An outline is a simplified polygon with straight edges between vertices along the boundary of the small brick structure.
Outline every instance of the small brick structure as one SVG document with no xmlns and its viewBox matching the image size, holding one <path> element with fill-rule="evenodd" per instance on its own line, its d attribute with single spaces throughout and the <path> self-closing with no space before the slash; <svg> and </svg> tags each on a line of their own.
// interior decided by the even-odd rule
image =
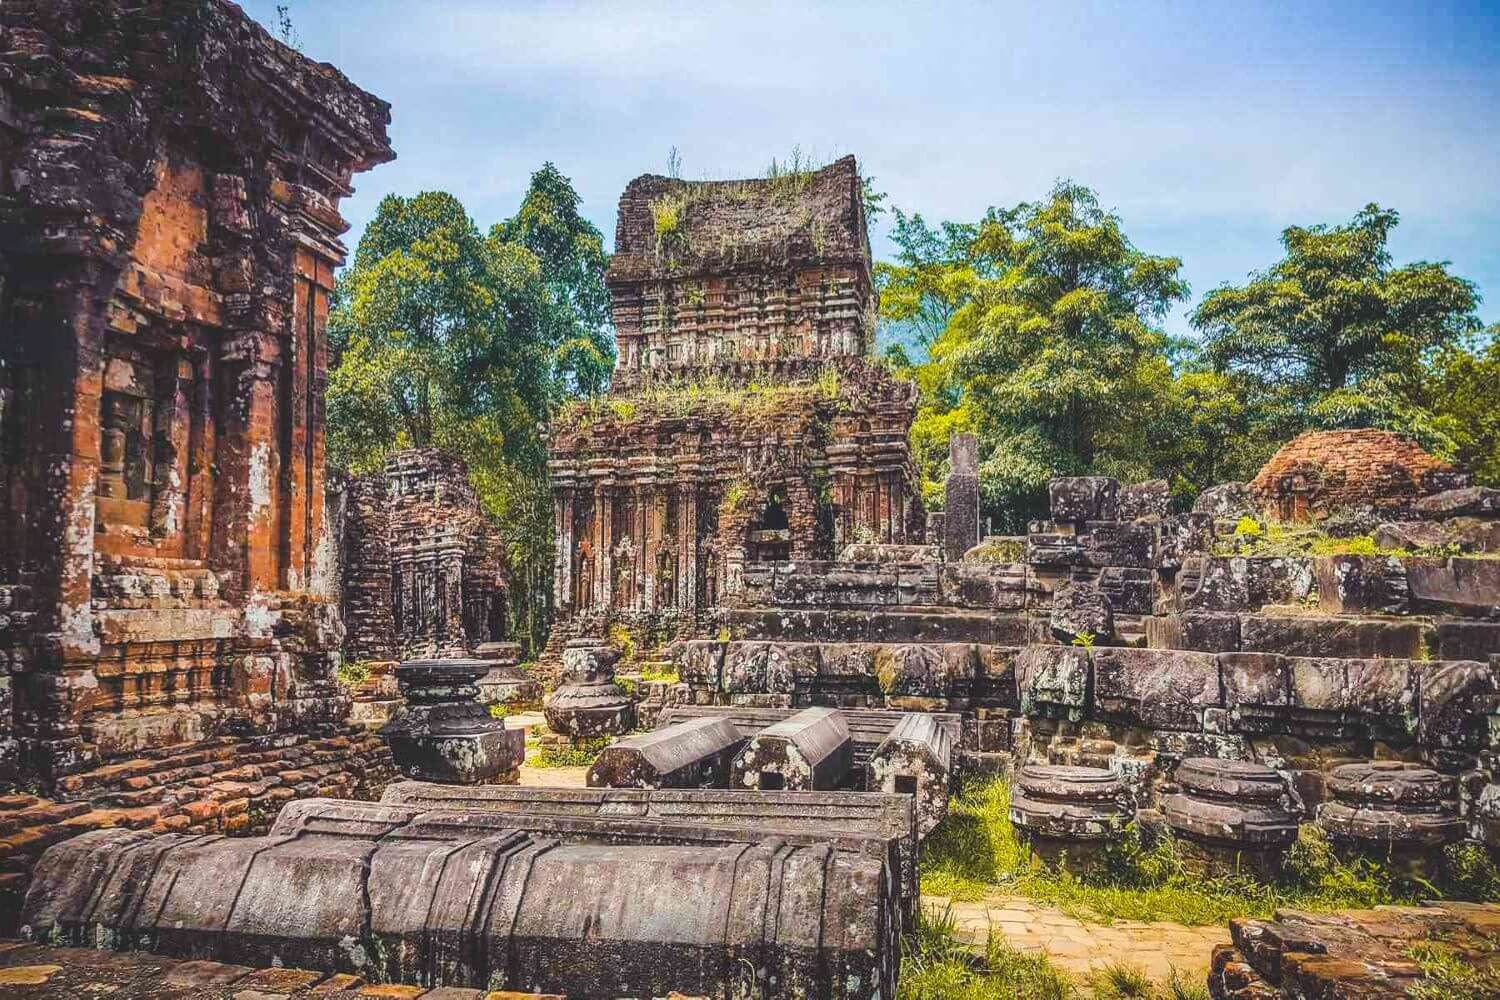
<svg viewBox="0 0 1500 1000">
<path fill-rule="evenodd" d="M 1409 507 L 1422 497 L 1468 485 L 1464 472 L 1432 456 L 1411 439 L 1390 431 L 1364 428 L 1360 429 L 1306 432 L 1284 446 L 1271 458 L 1248 485 L 1253 497 L 1266 515 L 1282 521 L 1320 520 L 1340 510 L 1371 508 L 1385 510 Z"/>
<path fill-rule="evenodd" d="M 345 652 L 353 658 L 383 660 L 395 657 L 461 657 L 472 655 L 478 645 L 503 640 L 508 629 L 510 588 L 501 529 L 484 510 L 462 460 L 436 449 L 407 449 L 390 454 L 382 471 L 348 479 L 342 488 L 346 497 L 342 523 L 341 604 L 347 635 Z"/>
</svg>

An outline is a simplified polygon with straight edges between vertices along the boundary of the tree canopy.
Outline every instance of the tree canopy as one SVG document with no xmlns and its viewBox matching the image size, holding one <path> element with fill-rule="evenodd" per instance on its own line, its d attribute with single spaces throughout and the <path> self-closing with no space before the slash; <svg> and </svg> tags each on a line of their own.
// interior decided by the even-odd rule
<svg viewBox="0 0 1500 1000">
<path fill-rule="evenodd" d="M 465 459 L 485 507 L 506 523 L 512 573 L 523 579 L 517 616 L 535 636 L 544 625 L 552 524 L 546 476 L 542 429 L 559 402 L 603 390 L 613 365 L 602 236 L 579 212 L 579 198 L 568 180 L 550 162 L 537 171 L 516 214 L 483 234 L 456 198 L 442 191 L 384 198 L 359 242 L 352 265 L 339 276 L 328 324 L 332 358 L 327 395 L 327 438 L 330 463 L 355 473 L 377 470 L 391 451 L 407 447 L 439 447 Z"/>
<path fill-rule="evenodd" d="M 1088 188 L 1063 181 L 1044 200 L 988 212 L 979 222 L 930 224 L 920 215 L 893 210 L 896 259 L 876 265 L 883 321 L 907 332 L 931 357 L 916 364 L 898 342 L 886 362 L 917 381 L 923 395 L 911 439 L 927 500 L 940 504 L 949 435 L 968 429 L 979 434 L 984 507 L 1004 530 L 1019 530 L 1043 509 L 1045 483 L 1051 476 L 1090 473 L 1128 479 L 1167 478 L 1181 503 L 1220 481 L 1249 478 L 1278 445 L 1308 428 L 1377 426 L 1409 433 L 1434 452 L 1470 467 L 1480 483 L 1500 482 L 1500 353 L 1494 329 L 1479 334 L 1476 287 L 1440 263 L 1394 264 L 1387 245 L 1398 214 L 1371 204 L 1343 226 L 1293 226 L 1282 234 L 1283 257 L 1240 287 L 1225 285 L 1206 294 L 1191 316 L 1201 338 L 1170 340 L 1160 327 L 1168 309 L 1188 296 L 1177 258 L 1141 252 Z"/>
<path fill-rule="evenodd" d="M 1387 246 L 1390 234 L 1400 221 L 1398 213 L 1371 203 L 1344 226 L 1289 226 L 1282 234 L 1283 258 L 1242 286 L 1223 286 L 1206 295 L 1193 314 L 1192 323 L 1203 335 L 1204 357 L 1219 370 L 1240 370 L 1273 387 L 1310 400 L 1374 380 L 1408 374 L 1433 350 L 1453 343 L 1478 330 L 1476 286 L 1449 273 L 1446 263 L 1418 262 L 1395 268 Z"/>
<path fill-rule="evenodd" d="M 1167 375 L 1166 338 L 1158 326 L 1170 304 L 1186 294 L 1178 259 L 1148 255 L 1129 242 L 1117 217 L 1101 208 L 1092 190 L 1063 181 L 1042 202 L 1024 202 L 1006 210 L 991 209 L 979 223 L 931 229 L 916 215 L 907 220 L 903 257 L 885 269 L 886 288 L 895 292 L 881 301 L 886 318 L 917 318 L 934 329 L 930 362 L 915 373 L 926 393 L 914 437 L 924 469 L 935 482 L 948 433 L 967 428 L 978 432 L 981 444 L 981 486 L 987 506 L 1018 524 L 1036 511 L 1052 474 L 1089 471 L 1108 453 L 1124 453 L 1121 436 L 1142 431 L 1134 416 L 1150 396 L 1150 385 Z"/>
</svg>

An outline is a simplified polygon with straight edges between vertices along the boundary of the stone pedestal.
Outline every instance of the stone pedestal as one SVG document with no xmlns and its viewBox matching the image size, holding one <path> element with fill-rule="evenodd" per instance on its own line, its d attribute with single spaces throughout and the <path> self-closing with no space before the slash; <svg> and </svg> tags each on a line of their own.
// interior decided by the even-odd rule
<svg viewBox="0 0 1500 1000">
<path fill-rule="evenodd" d="M 1174 777 L 1183 790 L 1166 798 L 1162 809 L 1190 868 L 1210 877 L 1249 871 L 1263 879 L 1273 879 L 1280 874 L 1285 853 L 1297 837 L 1298 819 L 1288 808 L 1287 793 L 1281 777 L 1274 769 L 1256 763 L 1191 757 L 1179 764 Z"/>
<path fill-rule="evenodd" d="M 1329 775 L 1326 786 L 1332 798 L 1318 806 L 1316 822 L 1340 851 L 1373 855 L 1397 862 L 1419 873 L 1440 848 L 1461 838 L 1465 828 L 1454 807 L 1456 791 L 1454 780 L 1420 764 L 1396 761 L 1374 761 L 1337 766 Z"/>
<path fill-rule="evenodd" d="M 614 664 L 619 660 L 619 651 L 590 640 L 573 640 L 564 648 L 562 683 L 544 703 L 544 713 L 548 726 L 554 731 L 578 741 L 622 734 L 631 729 L 634 719 L 633 704 L 628 695 L 614 683 Z"/>
<path fill-rule="evenodd" d="M 1062 765 L 1026 765 L 1018 771 L 1012 791 L 1010 819 L 1025 837 L 1034 853 L 1049 864 L 1066 866 L 1069 870 L 1082 871 L 1101 859 L 1104 847 L 1119 834 L 1132 814 L 1122 780 L 1108 769 Z"/>
<path fill-rule="evenodd" d="M 509 642 L 493 642 L 479 645 L 475 650 L 476 657 L 492 664 L 487 673 L 476 682 L 480 703 L 487 705 L 502 705 L 512 709 L 531 708 L 540 705 L 543 693 L 540 683 L 519 666 L 520 644 Z"/>
<path fill-rule="evenodd" d="M 492 668 L 489 661 L 470 659 L 404 661 L 396 670 L 397 681 L 407 703 L 379 733 L 390 746 L 399 770 L 409 778 L 454 784 L 515 783 L 524 755 L 524 730 L 506 728 L 504 721 L 491 718 L 485 705 L 478 703 L 475 682 Z"/>
</svg>

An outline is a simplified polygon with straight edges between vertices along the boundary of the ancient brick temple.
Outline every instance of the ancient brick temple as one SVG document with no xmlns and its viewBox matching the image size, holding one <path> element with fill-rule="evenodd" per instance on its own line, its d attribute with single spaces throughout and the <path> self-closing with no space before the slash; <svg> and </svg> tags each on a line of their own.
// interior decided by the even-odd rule
<svg viewBox="0 0 1500 1000">
<path fill-rule="evenodd" d="M 1430 454 L 1410 438 L 1385 430 L 1363 428 L 1359 429 L 1306 432 L 1281 448 L 1248 484 L 1253 497 L 1267 516 L 1286 521 L 1318 520 L 1340 510 L 1401 510 L 1419 498 L 1468 485 L 1468 475 Z"/>
<path fill-rule="evenodd" d="M 49 0 L 5 4 L 0 13 L 0 501 L 0 680 L 6 686 L 0 740 L 44 779 L 171 743 L 341 724 L 348 704 L 332 679 L 340 639 L 323 484 L 324 325 L 334 270 L 345 258 L 338 205 L 354 174 L 391 159 L 388 105 L 275 40 L 233 5 L 212 0 Z"/>
<path fill-rule="evenodd" d="M 350 479 L 342 490 L 341 604 L 346 632 L 345 653 L 352 658 L 377 661 L 401 658 L 470 655 L 478 645 L 505 638 L 510 594 L 501 534 L 483 510 L 463 461 L 434 449 L 412 449 L 391 454 L 383 471 Z"/>
<path fill-rule="evenodd" d="M 606 616 L 663 626 L 663 632 L 689 631 L 704 610 L 736 599 L 746 564 L 830 555 L 845 541 L 902 542 L 921 532 L 925 519 L 914 482 L 907 436 L 915 405 L 915 388 L 870 363 L 876 303 L 857 165 L 849 156 L 819 171 L 748 181 L 689 182 L 650 174 L 633 180 L 620 200 L 616 250 L 608 276 L 619 351 L 610 396 L 564 413 L 552 429 L 551 456 L 558 548 L 555 597 L 562 632 L 591 630 Z"/>
</svg>

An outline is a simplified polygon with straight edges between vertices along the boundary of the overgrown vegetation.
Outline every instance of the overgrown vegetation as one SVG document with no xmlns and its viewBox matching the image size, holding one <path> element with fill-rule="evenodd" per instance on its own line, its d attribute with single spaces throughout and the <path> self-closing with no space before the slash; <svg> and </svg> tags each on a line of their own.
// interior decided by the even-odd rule
<svg viewBox="0 0 1500 1000">
<path fill-rule="evenodd" d="M 588 767 L 592 765 L 600 754 L 612 741 L 608 736 L 575 744 L 539 745 L 527 761 L 528 766 L 539 768 L 563 768 Z"/>
<path fill-rule="evenodd" d="M 560 412 L 554 425 L 557 433 L 574 433 L 602 424 L 623 424 L 648 419 L 696 417 L 700 419 L 726 421 L 767 420 L 786 414 L 802 406 L 836 402 L 840 395 L 840 379 L 836 370 L 829 369 L 813 381 L 789 384 L 752 382 L 739 386 L 717 377 L 652 385 L 632 394 L 629 399 L 602 397 L 574 403 Z"/>
<path fill-rule="evenodd" d="M 466 460 L 483 505 L 504 525 L 521 639 L 533 648 L 545 638 L 552 563 L 552 509 L 540 426 L 565 401 L 601 392 L 614 365 L 602 235 L 580 214 L 580 199 L 568 179 L 549 162 L 536 172 L 515 215 L 483 233 L 455 197 L 442 191 L 384 198 L 358 244 L 352 265 L 339 275 L 328 323 L 331 363 L 327 395 L 327 446 L 330 465 L 356 474 L 378 471 L 391 451 L 411 447 L 440 447 Z"/>
<path fill-rule="evenodd" d="M 1306 429 L 1374 426 L 1409 434 L 1437 455 L 1473 469 L 1477 485 L 1500 485 L 1500 327 L 1479 328 L 1477 288 L 1441 263 L 1394 264 L 1387 246 L 1398 214 L 1371 204 L 1344 225 L 1289 226 L 1282 235 L 1283 257 L 1239 286 L 1222 285 L 1204 297 L 1191 316 L 1199 339 L 1170 339 L 1162 328 L 1166 311 L 1189 296 L 1177 257 L 1148 255 L 1132 245 L 1119 218 L 1082 185 L 1063 180 L 1043 200 L 989 210 L 978 222 L 930 224 L 919 215 L 893 211 L 896 258 L 875 266 L 888 363 L 923 391 L 911 438 L 925 500 L 940 506 L 950 434 L 970 430 L 979 435 L 981 498 L 999 530 L 1017 532 L 1045 511 L 1047 480 L 1056 475 L 1108 475 L 1131 481 L 1167 477 L 1178 506 L 1216 482 L 1250 479 L 1277 446 Z"/>
<path fill-rule="evenodd" d="M 991 536 L 982 540 L 968 559 L 976 561 L 996 563 L 1014 563 L 1022 561 L 1025 557 L 1025 540 L 1020 538 L 1006 538 Z"/>
<path fill-rule="evenodd" d="M 1405 557 L 1418 556 L 1447 557 L 1462 554 L 1456 545 L 1426 546 L 1413 549 L 1380 546 L 1371 535 L 1361 534 L 1344 537 L 1335 536 L 1314 526 L 1286 524 L 1274 521 L 1263 522 L 1251 517 L 1243 517 L 1238 521 L 1233 534 L 1217 536 L 1213 553 L 1220 556 L 1301 557 L 1352 555 Z M 1475 553 L 1476 558 L 1487 554 Z"/>
<path fill-rule="evenodd" d="M 373 666 L 370 660 L 345 660 L 341 661 L 336 671 L 336 679 L 344 688 L 355 689 L 368 680 Z"/>
<path fill-rule="evenodd" d="M 1500 995 L 1500 967 L 1476 965 L 1467 960 L 1449 945 L 1435 942 L 1420 942 L 1408 949 L 1407 956 L 1416 963 L 1421 971 L 1421 979 L 1407 989 L 1407 995 L 1414 1000 L 1489 1000 Z M 1500 940 L 1491 940 L 1491 950 L 1500 950 Z"/>
<path fill-rule="evenodd" d="M 921 862 L 923 894 L 975 901 L 997 892 L 1021 895 L 1055 906 L 1083 920 L 1168 920 L 1190 925 L 1222 924 L 1234 916 L 1268 916 L 1278 907 L 1324 910 L 1413 902 L 1425 898 L 1494 899 L 1500 874 L 1484 852 L 1449 850 L 1435 882 L 1407 878 L 1369 860 L 1340 861 L 1316 827 L 1307 824 L 1288 854 L 1284 880 L 1270 885 L 1247 876 L 1207 878 L 1188 872 L 1169 837 L 1149 845 L 1133 824 L 1097 867 L 1082 876 L 1053 868 L 1035 860 L 1009 821 L 1009 784 L 999 780 L 967 786 L 950 804 L 949 816 L 927 841 Z"/>
</svg>

